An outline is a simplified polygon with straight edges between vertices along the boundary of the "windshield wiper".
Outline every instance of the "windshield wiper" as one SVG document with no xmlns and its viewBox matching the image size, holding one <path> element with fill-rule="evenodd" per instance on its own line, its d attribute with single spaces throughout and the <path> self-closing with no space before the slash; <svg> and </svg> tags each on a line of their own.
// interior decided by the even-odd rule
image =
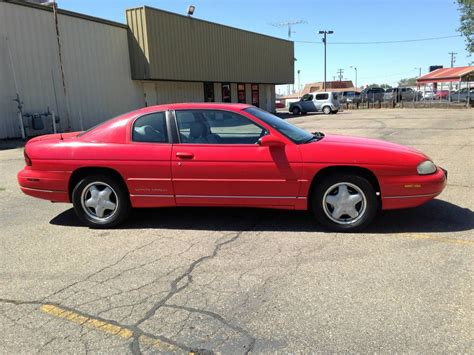
<svg viewBox="0 0 474 355">
<path fill-rule="evenodd" d="M 308 139 L 302 142 L 304 144 L 309 143 L 313 141 L 318 141 L 322 139 L 325 136 L 324 133 L 320 132 L 312 132 L 312 136 Z"/>
</svg>

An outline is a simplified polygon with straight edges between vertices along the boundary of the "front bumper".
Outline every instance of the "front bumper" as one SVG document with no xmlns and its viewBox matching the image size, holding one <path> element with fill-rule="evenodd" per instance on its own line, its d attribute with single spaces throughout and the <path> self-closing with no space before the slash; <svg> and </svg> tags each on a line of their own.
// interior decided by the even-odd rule
<svg viewBox="0 0 474 355">
<path fill-rule="evenodd" d="M 381 183 L 382 195 L 382 209 L 386 210 L 390 209 L 394 209 L 415 207 L 425 203 L 433 199 L 443 191 L 446 186 L 448 171 L 439 167 L 434 174 L 428 175 L 402 176 L 393 176 L 385 177 Z"/>
</svg>

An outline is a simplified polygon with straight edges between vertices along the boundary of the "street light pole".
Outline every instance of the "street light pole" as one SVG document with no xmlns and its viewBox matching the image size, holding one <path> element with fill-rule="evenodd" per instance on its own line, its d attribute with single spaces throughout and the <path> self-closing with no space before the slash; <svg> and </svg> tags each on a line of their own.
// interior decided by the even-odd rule
<svg viewBox="0 0 474 355">
<path fill-rule="evenodd" d="M 335 32 L 331 30 L 321 30 L 317 32 L 319 33 L 317 34 L 323 34 L 323 38 L 322 40 L 324 44 L 324 80 L 323 87 L 325 91 L 326 89 L 326 82 L 327 84 L 326 76 L 326 72 L 327 54 L 327 49 L 326 51 L 327 43 L 327 34 L 332 34 Z"/>
<path fill-rule="evenodd" d="M 358 75 L 357 67 L 353 66 L 350 66 L 351 69 L 352 67 L 355 71 L 355 87 L 357 90 L 358 85 L 357 87 L 357 73 Z"/>
<path fill-rule="evenodd" d="M 298 76 L 298 86 L 297 91 L 298 89 L 297 93 L 298 91 L 298 97 L 300 97 L 301 90 L 300 85 L 300 71 L 298 68 L 297 72 Z"/>
</svg>

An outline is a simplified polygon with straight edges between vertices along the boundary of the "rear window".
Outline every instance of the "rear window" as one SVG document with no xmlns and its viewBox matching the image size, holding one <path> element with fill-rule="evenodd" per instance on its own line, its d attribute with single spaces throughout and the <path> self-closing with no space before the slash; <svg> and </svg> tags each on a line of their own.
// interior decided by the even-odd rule
<svg viewBox="0 0 474 355">
<path fill-rule="evenodd" d="M 327 93 L 322 93 L 324 94 L 317 94 L 316 96 L 316 100 L 327 100 L 329 96 Z"/>
</svg>

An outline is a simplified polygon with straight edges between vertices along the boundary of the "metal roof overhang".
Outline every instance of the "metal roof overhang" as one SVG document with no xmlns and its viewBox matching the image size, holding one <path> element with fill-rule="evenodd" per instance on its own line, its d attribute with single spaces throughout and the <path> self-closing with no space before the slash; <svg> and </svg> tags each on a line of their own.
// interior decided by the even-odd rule
<svg viewBox="0 0 474 355">
<path fill-rule="evenodd" d="M 443 82 L 453 82 L 470 81 L 474 79 L 474 66 L 463 66 L 465 67 L 447 68 L 441 68 L 429 73 L 422 76 L 417 79 L 417 85 L 424 84 Z"/>
</svg>

